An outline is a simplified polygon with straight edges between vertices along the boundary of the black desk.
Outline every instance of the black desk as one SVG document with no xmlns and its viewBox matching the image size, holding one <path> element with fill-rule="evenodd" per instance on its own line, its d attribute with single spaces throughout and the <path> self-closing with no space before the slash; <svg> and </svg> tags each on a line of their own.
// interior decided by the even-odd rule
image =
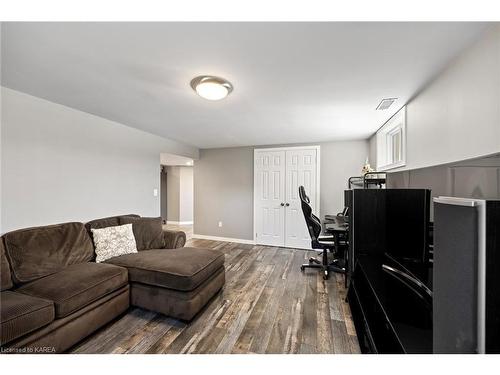
<svg viewBox="0 0 500 375">
<path fill-rule="evenodd" d="M 347 277 L 348 269 L 348 253 L 347 249 L 348 237 L 348 218 L 340 215 L 336 216 L 327 215 L 328 219 L 325 220 L 324 229 L 325 234 L 331 235 L 334 237 L 335 249 L 338 255 L 343 250 L 343 254 L 344 266 L 346 270 L 344 275 L 345 279 L 345 284 L 346 288 L 348 279 Z M 345 244 L 340 245 L 343 240 Z"/>
</svg>

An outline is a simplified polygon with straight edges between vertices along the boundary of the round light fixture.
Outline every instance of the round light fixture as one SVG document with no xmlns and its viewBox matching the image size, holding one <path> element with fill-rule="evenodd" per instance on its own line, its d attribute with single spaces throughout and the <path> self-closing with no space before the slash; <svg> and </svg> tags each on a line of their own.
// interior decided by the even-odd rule
<svg viewBox="0 0 500 375">
<path fill-rule="evenodd" d="M 223 99 L 233 91 L 233 87 L 231 83 L 224 79 L 219 77 L 213 76 L 199 76 L 191 80 L 190 84 L 194 91 L 200 96 L 208 100 L 214 101 Z"/>
</svg>

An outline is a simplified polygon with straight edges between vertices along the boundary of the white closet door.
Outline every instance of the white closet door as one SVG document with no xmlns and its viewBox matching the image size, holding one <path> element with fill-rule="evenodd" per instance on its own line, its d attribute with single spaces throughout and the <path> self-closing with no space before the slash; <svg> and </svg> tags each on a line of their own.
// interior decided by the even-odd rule
<svg viewBox="0 0 500 375">
<path fill-rule="evenodd" d="M 296 248 L 311 248 L 311 240 L 301 208 L 301 202 L 298 193 L 299 186 L 303 185 L 307 194 L 311 200 L 310 204 L 315 214 L 318 214 L 315 208 L 317 207 L 317 179 L 317 148 L 312 149 L 292 149 L 286 151 L 286 197 L 285 218 L 285 246 Z"/>
<path fill-rule="evenodd" d="M 285 151 L 268 151 L 260 150 L 255 152 L 255 168 L 254 172 L 255 184 L 255 190 L 254 194 L 255 202 L 255 217 L 256 243 L 260 244 L 276 246 L 284 246 L 285 240 L 285 224 L 284 220 L 285 210 Z"/>
</svg>

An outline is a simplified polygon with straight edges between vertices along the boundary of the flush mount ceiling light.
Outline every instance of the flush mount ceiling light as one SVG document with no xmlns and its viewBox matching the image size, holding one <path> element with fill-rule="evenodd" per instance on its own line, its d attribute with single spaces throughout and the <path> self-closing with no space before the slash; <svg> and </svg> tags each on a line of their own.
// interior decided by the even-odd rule
<svg viewBox="0 0 500 375">
<path fill-rule="evenodd" d="M 190 84 L 194 91 L 200 96 L 208 100 L 214 101 L 223 99 L 232 92 L 233 88 L 232 84 L 228 81 L 222 78 L 214 76 L 198 76 L 192 80 Z"/>
</svg>

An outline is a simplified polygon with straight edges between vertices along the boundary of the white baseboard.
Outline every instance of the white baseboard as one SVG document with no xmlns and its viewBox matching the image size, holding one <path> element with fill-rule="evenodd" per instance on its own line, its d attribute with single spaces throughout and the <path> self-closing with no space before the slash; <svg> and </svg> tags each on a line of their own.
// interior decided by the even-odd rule
<svg viewBox="0 0 500 375">
<path fill-rule="evenodd" d="M 193 223 L 193 221 L 166 221 L 167 224 L 180 225 L 192 225 Z"/>
<path fill-rule="evenodd" d="M 254 244 L 256 243 L 252 240 L 240 239 L 236 238 L 222 237 L 205 235 L 197 234 L 193 234 L 192 238 L 197 239 L 202 239 L 227 242 L 232 242 L 244 244 Z"/>
</svg>

